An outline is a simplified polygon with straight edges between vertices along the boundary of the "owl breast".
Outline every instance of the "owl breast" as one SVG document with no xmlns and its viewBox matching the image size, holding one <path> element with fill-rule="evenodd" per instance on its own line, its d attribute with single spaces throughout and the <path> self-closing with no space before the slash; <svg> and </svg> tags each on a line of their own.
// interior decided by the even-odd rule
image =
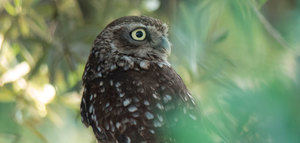
<svg viewBox="0 0 300 143">
<path fill-rule="evenodd" d="M 187 116 L 192 120 L 197 120 L 197 117 L 193 113 L 195 105 L 193 100 L 181 79 L 168 63 L 164 62 L 153 62 L 141 59 L 134 59 L 129 56 L 122 56 L 111 60 L 111 65 L 104 62 L 94 67 L 86 67 L 86 74 L 89 74 L 90 79 L 84 77 L 84 91 L 81 106 L 81 114 L 83 122 L 87 125 L 92 127 L 97 139 L 101 142 L 172 142 L 175 140 L 168 130 L 175 126 L 181 119 L 175 115 L 179 112 Z"/>
</svg>

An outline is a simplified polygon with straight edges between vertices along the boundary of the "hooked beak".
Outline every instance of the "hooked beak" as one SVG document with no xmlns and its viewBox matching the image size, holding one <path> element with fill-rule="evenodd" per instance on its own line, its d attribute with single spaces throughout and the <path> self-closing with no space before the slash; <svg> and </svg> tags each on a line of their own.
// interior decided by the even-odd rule
<svg viewBox="0 0 300 143">
<path fill-rule="evenodd" d="M 156 49 L 162 52 L 168 54 L 166 55 L 170 55 L 171 51 L 171 45 L 167 38 L 163 37 L 161 37 L 161 41 L 155 46 L 155 50 Z"/>
</svg>

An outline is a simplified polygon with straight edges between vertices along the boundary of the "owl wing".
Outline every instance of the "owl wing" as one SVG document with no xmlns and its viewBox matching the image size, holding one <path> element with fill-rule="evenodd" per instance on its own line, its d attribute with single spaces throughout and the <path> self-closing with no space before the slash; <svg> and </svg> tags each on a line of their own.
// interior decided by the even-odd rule
<svg viewBox="0 0 300 143">
<path fill-rule="evenodd" d="M 197 122 L 199 113 L 193 98 L 190 95 L 180 76 L 170 67 L 166 66 L 158 66 L 152 63 L 148 70 L 141 69 L 127 70 L 119 69 L 109 73 L 107 77 L 94 79 L 84 84 L 85 88 L 81 105 L 82 112 L 81 113 L 83 121 L 86 125 L 91 125 L 97 138 L 101 142 L 143 142 L 174 142 L 177 137 L 183 137 L 178 135 L 183 129 L 187 129 L 191 130 L 196 127 L 193 123 L 190 127 L 185 123 Z"/>
<path fill-rule="evenodd" d="M 157 114 L 157 115 L 161 114 L 166 119 L 162 120 L 158 115 L 158 120 L 154 120 L 153 124 L 155 128 L 156 127 L 160 127 L 157 130 L 161 136 L 159 138 L 160 141 L 165 142 L 199 142 L 199 136 L 198 132 L 200 128 L 200 113 L 199 109 L 190 93 L 186 87 L 182 79 L 181 78 L 172 67 L 166 66 L 160 67 L 154 66 L 154 68 L 153 74 L 156 74 L 155 78 L 155 82 L 158 82 L 160 86 L 156 90 L 160 99 L 154 98 L 154 104 L 156 100 L 156 105 L 157 109 L 153 112 Z M 157 126 L 160 120 L 162 127 Z M 162 105 L 163 108 L 160 108 L 159 104 Z M 158 73 L 154 72 L 154 71 L 158 71 Z M 186 140 L 189 139 L 189 141 Z"/>
</svg>

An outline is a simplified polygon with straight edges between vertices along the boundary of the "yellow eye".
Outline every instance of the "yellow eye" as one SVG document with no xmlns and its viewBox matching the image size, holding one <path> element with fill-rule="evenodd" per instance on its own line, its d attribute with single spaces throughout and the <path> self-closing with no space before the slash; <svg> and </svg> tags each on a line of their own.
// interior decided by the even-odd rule
<svg viewBox="0 0 300 143">
<path fill-rule="evenodd" d="M 131 32 L 131 37 L 135 40 L 141 41 L 145 39 L 146 37 L 146 33 L 144 29 L 138 28 L 140 29 L 137 29 Z"/>
</svg>

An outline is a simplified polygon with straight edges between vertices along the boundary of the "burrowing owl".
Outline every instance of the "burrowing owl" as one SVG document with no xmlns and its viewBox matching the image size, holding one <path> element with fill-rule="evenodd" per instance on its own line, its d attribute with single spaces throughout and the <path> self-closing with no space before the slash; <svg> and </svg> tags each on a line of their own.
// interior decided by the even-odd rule
<svg viewBox="0 0 300 143">
<path fill-rule="evenodd" d="M 196 106 L 185 85 L 180 77 L 168 63 L 167 58 L 170 53 L 171 45 L 168 39 L 168 26 L 157 19 L 143 16 L 129 16 L 120 18 L 107 25 L 105 29 L 97 36 L 83 74 L 83 82 L 84 90 L 81 105 L 81 114 L 83 123 L 87 126 L 91 126 L 98 141 L 103 142 L 133 143 L 140 142 L 176 142 L 176 127 L 184 130 L 186 122 L 197 120 L 197 115 Z"/>
</svg>

